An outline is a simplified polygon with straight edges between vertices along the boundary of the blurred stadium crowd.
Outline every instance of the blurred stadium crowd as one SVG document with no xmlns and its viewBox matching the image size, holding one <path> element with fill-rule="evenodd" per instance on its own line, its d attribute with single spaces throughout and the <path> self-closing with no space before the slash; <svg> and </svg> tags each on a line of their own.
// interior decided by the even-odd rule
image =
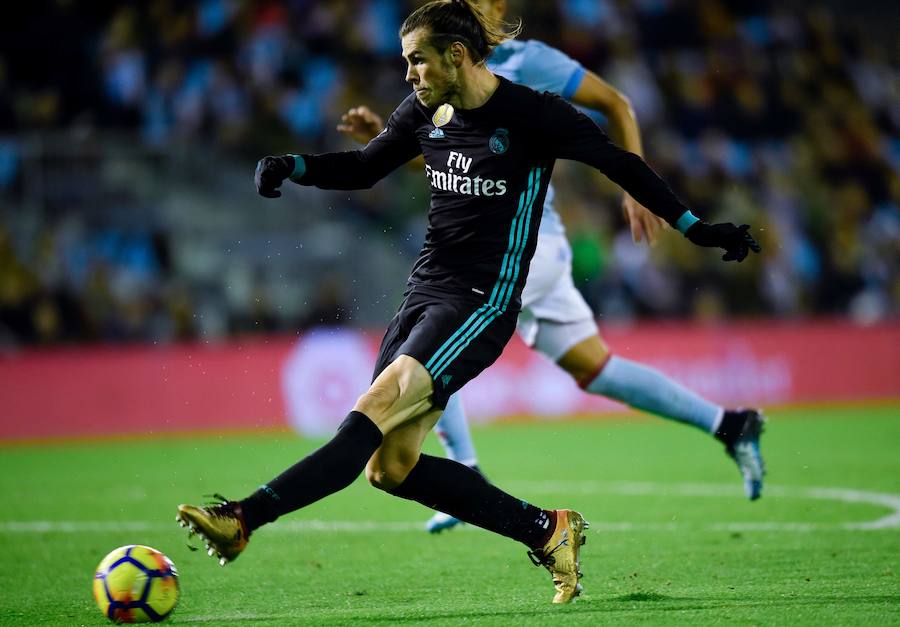
<svg viewBox="0 0 900 627">
<path fill-rule="evenodd" d="M 396 33 L 412 2 L 320 0 L 85 3 L 49 1 L 4 29 L 0 51 L 0 345 L 92 340 L 164 340 L 299 328 L 318 323 L 342 322 L 378 326 L 389 318 L 424 230 L 426 180 L 417 172 L 400 172 L 370 191 L 347 194 L 293 192 L 280 201 L 306 218 L 278 225 L 279 208 L 253 197 L 251 174 L 256 159 L 265 154 L 352 148 L 333 128 L 343 110 L 364 102 L 385 116 L 408 93 Z M 712 253 L 686 246 L 671 232 L 656 249 L 633 245 L 620 213 L 618 191 L 582 166 L 560 164 L 557 172 L 558 204 L 573 243 L 575 280 L 600 316 L 611 318 L 848 315 L 867 323 L 900 313 L 900 67 L 896 38 L 872 38 L 863 23 L 823 8 L 797 8 L 782 2 L 723 0 L 561 0 L 512 4 L 512 12 L 524 17 L 526 38 L 544 39 L 595 71 L 630 97 L 641 125 L 647 158 L 696 213 L 757 226 L 765 253 L 739 266 L 721 264 Z M 353 247 L 362 239 L 395 261 L 357 283 L 360 266 L 374 263 Z M 284 251 L 320 244 L 320 259 L 299 255 L 277 264 L 281 251 L 271 234 L 283 235 Z M 239 259 L 231 251 L 255 234 L 271 245 Z M 192 225 L 192 211 L 210 205 L 209 228 Z M 146 209 L 171 204 L 182 189 L 179 211 Z M 109 138 L 117 138 L 116 151 L 105 150 Z M 321 238 L 324 223 L 333 237 Z"/>
</svg>

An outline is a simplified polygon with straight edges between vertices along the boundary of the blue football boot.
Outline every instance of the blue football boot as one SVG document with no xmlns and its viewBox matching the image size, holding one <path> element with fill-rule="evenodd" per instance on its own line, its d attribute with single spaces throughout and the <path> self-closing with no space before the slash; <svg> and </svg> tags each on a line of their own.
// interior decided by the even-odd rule
<svg viewBox="0 0 900 627">
<path fill-rule="evenodd" d="M 765 467 L 760 450 L 760 438 L 763 432 L 766 419 L 761 412 L 755 409 L 727 410 L 721 424 L 714 436 L 725 444 L 727 454 L 735 461 L 743 477 L 745 493 L 750 500 L 755 500 L 761 497 Z"/>
<path fill-rule="evenodd" d="M 436 534 L 445 530 L 449 530 L 458 525 L 463 524 L 463 522 L 456 518 L 442 512 L 436 512 L 432 518 L 428 520 L 425 526 L 426 530 L 430 533 Z"/>
</svg>

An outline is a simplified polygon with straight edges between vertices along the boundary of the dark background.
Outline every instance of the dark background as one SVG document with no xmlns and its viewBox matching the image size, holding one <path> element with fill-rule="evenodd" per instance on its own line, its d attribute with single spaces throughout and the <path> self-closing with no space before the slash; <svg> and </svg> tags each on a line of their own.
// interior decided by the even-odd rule
<svg viewBox="0 0 900 627">
<path fill-rule="evenodd" d="M 292 187 L 279 202 L 255 197 L 251 171 L 263 154 L 353 148 L 334 128 L 343 110 L 364 102 L 385 116 L 408 93 L 396 30 L 414 4 L 389 1 L 152 2 L 33 2 L 4 16 L 0 42 L 0 346 L 85 342 L 158 342 L 270 332 L 294 332 L 322 322 L 381 328 L 393 312 L 424 232 L 427 192 L 420 170 L 402 169 L 368 192 L 336 193 Z M 701 217 L 752 223 L 765 253 L 740 265 L 722 264 L 713 253 L 687 246 L 675 232 L 654 249 L 633 245 L 619 211 L 620 191 L 581 165 L 560 164 L 555 177 L 559 209 L 573 244 L 576 282 L 600 317 L 613 320 L 649 318 L 846 317 L 865 323 L 896 317 L 900 307 L 900 75 L 897 10 L 884 3 L 835 1 L 826 3 L 650 0 L 632 2 L 561 0 L 512 4 L 525 23 L 524 38 L 542 39 L 572 56 L 630 96 L 641 124 L 647 159 Z"/>
</svg>

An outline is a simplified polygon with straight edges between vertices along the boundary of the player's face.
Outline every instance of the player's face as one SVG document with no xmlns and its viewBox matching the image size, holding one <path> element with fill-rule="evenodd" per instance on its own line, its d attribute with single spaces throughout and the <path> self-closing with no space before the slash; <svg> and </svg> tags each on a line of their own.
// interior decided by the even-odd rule
<svg viewBox="0 0 900 627">
<path fill-rule="evenodd" d="M 421 28 L 407 34 L 402 39 L 403 55 L 408 65 L 406 80 L 411 83 L 417 98 L 425 106 L 431 108 L 450 101 L 459 91 L 458 69 L 450 60 L 449 52 L 440 53 L 429 43 L 427 30 Z"/>
</svg>

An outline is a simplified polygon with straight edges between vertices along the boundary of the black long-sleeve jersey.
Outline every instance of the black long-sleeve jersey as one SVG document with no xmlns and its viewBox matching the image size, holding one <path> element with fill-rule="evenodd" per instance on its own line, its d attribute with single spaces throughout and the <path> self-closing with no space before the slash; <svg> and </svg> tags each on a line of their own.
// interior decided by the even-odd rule
<svg viewBox="0 0 900 627">
<path fill-rule="evenodd" d="M 500 85 L 484 105 L 475 109 L 449 111 L 446 105 L 435 110 L 424 107 L 413 94 L 406 98 L 390 117 L 384 130 L 361 150 L 302 156 L 307 170 L 296 182 L 325 189 L 365 189 L 422 152 L 432 195 L 425 242 L 409 279 L 410 284 L 445 292 L 481 297 L 501 311 L 519 311 L 521 293 L 535 247 L 544 198 L 556 159 L 575 159 L 597 168 L 645 206 L 674 225 L 687 209 L 666 185 L 640 157 L 616 146 L 592 120 L 554 94 L 537 92 L 499 77 Z"/>
</svg>

